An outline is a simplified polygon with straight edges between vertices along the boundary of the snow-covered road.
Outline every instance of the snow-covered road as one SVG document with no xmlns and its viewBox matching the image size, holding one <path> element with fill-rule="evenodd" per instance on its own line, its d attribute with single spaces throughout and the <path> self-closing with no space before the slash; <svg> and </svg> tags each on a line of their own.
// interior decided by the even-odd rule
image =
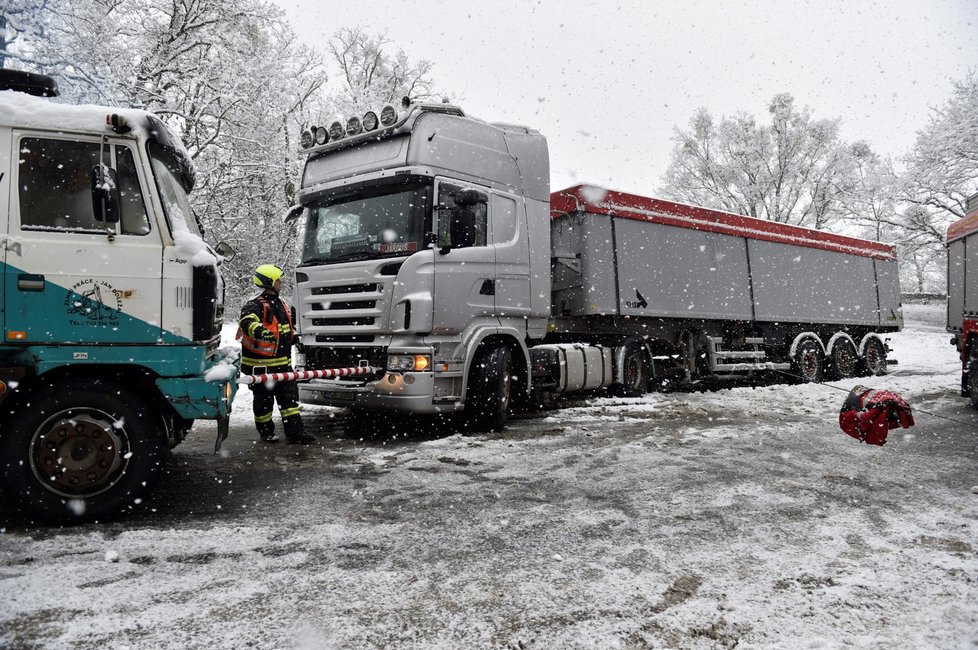
<svg viewBox="0 0 978 650">
<path fill-rule="evenodd" d="M 226 454 L 212 456 L 213 428 L 204 425 L 176 451 L 174 468 L 144 511 L 122 521 L 63 530 L 38 529 L 7 515 L 0 543 L 0 646 L 60 648 L 456 648 L 845 647 L 976 648 L 978 642 L 978 415 L 958 393 L 958 364 L 943 325 L 943 304 L 906 306 L 907 329 L 892 338 L 899 364 L 892 375 L 863 382 L 900 392 L 915 408 L 917 427 L 892 433 L 886 447 L 867 447 L 844 435 L 837 426 L 838 409 L 852 383 L 738 388 L 699 394 L 652 394 L 640 399 L 595 398 L 514 423 L 503 435 L 470 436 L 352 419 L 340 410 L 309 409 L 305 420 L 322 444 L 306 448 L 255 444 L 246 390 L 240 393 Z"/>
</svg>

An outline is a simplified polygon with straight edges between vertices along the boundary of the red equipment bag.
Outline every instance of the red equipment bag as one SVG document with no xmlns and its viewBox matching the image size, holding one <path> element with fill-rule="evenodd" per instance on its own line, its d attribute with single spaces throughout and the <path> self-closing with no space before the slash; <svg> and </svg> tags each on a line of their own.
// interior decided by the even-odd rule
<svg viewBox="0 0 978 650">
<path fill-rule="evenodd" d="M 885 444 L 888 431 L 896 427 L 910 428 L 915 424 L 911 409 L 902 397 L 892 391 L 871 389 L 864 386 L 856 386 L 851 390 L 842 407 L 839 418 L 839 425 L 845 433 L 868 444 L 881 445 Z"/>
</svg>

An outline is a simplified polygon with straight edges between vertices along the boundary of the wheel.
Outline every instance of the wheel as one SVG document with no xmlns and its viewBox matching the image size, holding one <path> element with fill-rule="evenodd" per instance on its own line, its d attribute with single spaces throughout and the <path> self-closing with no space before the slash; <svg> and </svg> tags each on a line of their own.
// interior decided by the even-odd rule
<svg viewBox="0 0 978 650">
<path fill-rule="evenodd" d="M 470 425 L 477 431 L 498 431 L 503 429 L 508 419 L 512 385 L 512 357 L 509 349 L 502 345 L 482 347 L 478 350 L 472 363 L 466 397 L 466 411 Z"/>
<path fill-rule="evenodd" d="M 831 354 L 829 359 L 832 378 L 838 380 L 851 378 L 857 376 L 859 372 L 859 360 L 858 353 L 853 343 L 847 339 L 839 339 L 833 346 Z"/>
<path fill-rule="evenodd" d="M 887 353 L 884 345 L 878 338 L 871 338 L 865 345 L 863 357 L 862 361 L 864 374 L 872 376 L 881 376 L 887 374 Z"/>
<path fill-rule="evenodd" d="M 801 383 L 821 382 L 823 375 L 824 355 L 818 342 L 810 338 L 801 342 L 796 349 L 792 364 L 794 373 Z"/>
<path fill-rule="evenodd" d="M 645 351 L 641 345 L 632 343 L 626 346 L 622 368 L 623 382 L 615 386 L 615 393 L 625 397 L 638 397 L 646 394 L 648 390 L 649 374 Z"/>
<path fill-rule="evenodd" d="M 968 364 L 968 374 L 967 385 L 971 402 L 974 407 L 978 409 L 978 358 L 970 358 Z"/>
<path fill-rule="evenodd" d="M 56 524 L 69 524 L 111 518 L 136 507 L 160 479 L 166 456 L 166 441 L 157 426 L 155 412 L 133 391 L 105 380 L 41 385 L 12 420 L 12 426 L 0 436 L 0 478 L 4 486 L 26 512 Z"/>
</svg>

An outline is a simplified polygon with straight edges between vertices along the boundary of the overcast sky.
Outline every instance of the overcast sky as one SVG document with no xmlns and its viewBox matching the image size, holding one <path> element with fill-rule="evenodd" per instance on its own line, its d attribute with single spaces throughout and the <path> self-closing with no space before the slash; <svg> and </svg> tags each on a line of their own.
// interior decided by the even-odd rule
<svg viewBox="0 0 978 650">
<path fill-rule="evenodd" d="M 541 130 L 550 143 L 553 190 L 581 182 L 652 195 L 668 163 L 674 126 L 686 126 L 692 113 L 702 105 L 718 116 L 745 110 L 765 119 L 767 102 L 778 92 L 790 92 L 799 104 L 812 107 L 816 117 L 841 117 L 846 140 L 866 139 L 881 153 L 899 156 L 912 146 L 915 132 L 950 94 L 951 81 L 978 67 L 978 0 L 896 0 L 879 2 L 802 0 L 593 2 L 578 0 L 522 2 L 359 0 L 323 3 L 319 0 L 278 0 L 304 41 L 322 46 L 338 28 L 359 25 L 386 35 L 412 59 L 429 59 L 439 88 L 452 95 L 467 113 L 487 120 L 523 124 Z"/>
</svg>

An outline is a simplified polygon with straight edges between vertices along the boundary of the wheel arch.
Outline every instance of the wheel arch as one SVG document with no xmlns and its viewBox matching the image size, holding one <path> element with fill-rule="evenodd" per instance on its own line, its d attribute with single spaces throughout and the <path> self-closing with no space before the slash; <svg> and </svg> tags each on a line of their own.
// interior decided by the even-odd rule
<svg viewBox="0 0 978 650">
<path fill-rule="evenodd" d="M 80 381 L 105 381 L 134 389 L 142 397 L 153 406 L 156 429 L 164 438 L 169 438 L 176 425 L 173 417 L 177 415 L 154 382 L 160 376 L 148 367 L 136 364 L 103 364 L 93 365 L 78 364 L 57 366 L 41 374 L 35 375 L 29 374 L 11 394 L 9 400 L 4 402 L 5 410 L 14 413 L 25 402 L 29 400 L 32 393 L 37 390 L 45 390 L 45 385 L 54 386 Z"/>
<path fill-rule="evenodd" d="M 840 340 L 847 341 L 852 344 L 853 348 L 859 353 L 860 348 L 849 334 L 843 331 L 839 331 L 832 335 L 827 344 L 825 344 L 825 353 L 827 356 L 831 356 L 835 346 Z"/>
<path fill-rule="evenodd" d="M 463 375 L 462 397 L 464 401 L 467 396 L 472 364 L 479 348 L 492 345 L 504 345 L 510 349 L 514 374 L 520 382 L 520 389 L 525 392 L 530 390 L 530 355 L 524 340 L 519 336 L 517 330 L 497 329 L 495 330 L 485 330 L 471 340 L 466 349 L 466 356 Z"/>
<path fill-rule="evenodd" d="M 826 347 L 817 333 L 808 331 L 797 334 L 788 348 L 788 358 L 794 358 L 798 348 L 804 341 L 810 340 L 814 340 L 819 346 L 823 355 L 826 354 Z"/>
</svg>

